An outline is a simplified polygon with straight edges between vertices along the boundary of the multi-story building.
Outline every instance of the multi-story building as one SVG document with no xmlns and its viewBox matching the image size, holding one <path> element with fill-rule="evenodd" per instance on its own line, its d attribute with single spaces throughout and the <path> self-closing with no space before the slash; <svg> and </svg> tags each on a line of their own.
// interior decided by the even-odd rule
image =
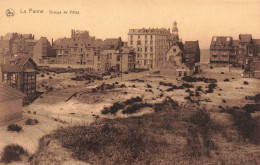
<svg viewBox="0 0 260 165">
<path fill-rule="evenodd" d="M 195 64 L 200 62 L 200 53 L 199 42 L 198 40 L 196 41 L 185 41 L 184 48 L 184 61 L 187 65 L 191 67 L 195 67 Z"/>
<path fill-rule="evenodd" d="M 95 67 L 99 66 L 94 64 L 94 60 L 99 58 L 94 56 L 100 56 L 100 53 L 102 44 L 102 40 L 98 39 L 94 39 L 96 38 L 90 36 L 88 31 L 78 31 L 72 30 L 71 34 L 71 38 L 61 38 L 56 40 L 53 44 L 53 48 L 56 52 L 56 64 L 60 64 L 83 65 L 87 67 L 90 67 L 96 69 Z"/>
<path fill-rule="evenodd" d="M 212 39 L 210 47 L 210 63 L 217 64 L 228 64 L 230 59 L 232 47 L 232 42 L 233 38 L 230 36 L 214 36 Z"/>
<path fill-rule="evenodd" d="M 115 66 L 114 64 L 115 71 L 125 72 L 128 71 L 134 71 L 135 69 L 135 60 L 136 56 L 135 52 L 132 48 L 126 47 L 121 47 L 120 49 L 116 50 L 114 54 L 115 56 L 114 60 Z"/>
<path fill-rule="evenodd" d="M 260 49 L 260 40 L 256 39 L 252 39 L 252 35 L 250 34 L 240 34 L 238 40 L 233 40 L 233 37 L 229 36 L 213 36 L 212 39 L 210 47 L 210 63 L 224 66 L 228 64 L 231 64 L 235 66 L 242 66 L 242 68 L 244 68 L 249 65 L 251 61 L 259 60 L 260 59 L 260 55 L 259 51 Z"/>
<path fill-rule="evenodd" d="M 170 31 L 170 29 L 160 28 L 162 29 L 156 29 L 152 28 L 146 29 L 145 28 L 139 29 L 130 29 L 128 35 L 128 46 L 134 48 L 137 54 L 136 61 L 137 59 L 137 68 L 147 69 L 151 68 L 156 69 L 154 68 L 159 68 L 164 65 L 164 63 L 166 60 L 166 53 L 173 42 L 173 40 L 179 40 L 177 24 L 175 21 L 173 31 L 173 35 Z"/>
<path fill-rule="evenodd" d="M 34 46 L 33 49 L 33 57 L 32 57 L 35 62 L 39 64 L 44 64 L 55 63 L 56 61 L 55 53 L 53 52 L 52 47 L 52 46 L 46 37 L 41 37 Z"/>
<path fill-rule="evenodd" d="M 18 35 L 18 33 L 8 33 L 1 39 L 1 43 L 0 54 L 5 55 L 10 55 L 12 52 L 12 45 L 13 41 Z"/>
</svg>

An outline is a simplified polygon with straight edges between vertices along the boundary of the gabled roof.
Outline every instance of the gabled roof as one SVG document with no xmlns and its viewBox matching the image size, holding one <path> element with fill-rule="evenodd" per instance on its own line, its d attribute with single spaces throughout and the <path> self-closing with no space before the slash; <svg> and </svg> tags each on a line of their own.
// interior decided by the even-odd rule
<svg viewBox="0 0 260 165">
<path fill-rule="evenodd" d="M 178 42 L 175 42 L 171 45 L 174 46 L 172 45 L 177 45 L 180 49 L 182 52 L 184 49 L 184 44 L 182 42 L 176 41 Z"/>
<path fill-rule="evenodd" d="M 4 101 L 13 99 L 22 98 L 26 96 L 25 94 L 24 94 L 20 91 L 16 89 L 9 86 L 8 84 L 4 83 L 0 83 L 0 101 Z"/>
<path fill-rule="evenodd" d="M 35 67 L 36 68 L 37 68 L 37 64 L 34 61 L 34 60 L 29 57 L 22 57 L 16 56 L 18 57 L 15 57 L 8 61 L 15 63 L 13 64 L 2 65 L 2 71 L 5 72 L 21 72 L 23 68 L 23 67 L 29 59 L 32 62 Z"/>
<path fill-rule="evenodd" d="M 3 38 L 3 40 L 9 40 L 13 38 L 14 37 L 14 33 L 7 33 Z"/>
<path fill-rule="evenodd" d="M 240 34 L 239 37 L 239 41 L 242 42 L 251 42 L 252 40 L 252 35 L 250 34 Z"/>
<path fill-rule="evenodd" d="M 199 45 L 198 41 L 185 41 L 184 50 L 185 53 L 196 53 L 197 49 L 198 51 Z"/>
</svg>

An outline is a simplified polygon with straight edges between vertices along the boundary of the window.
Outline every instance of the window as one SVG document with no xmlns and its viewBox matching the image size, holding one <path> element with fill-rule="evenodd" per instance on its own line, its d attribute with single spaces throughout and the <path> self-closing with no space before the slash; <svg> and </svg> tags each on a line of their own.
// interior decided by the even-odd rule
<svg viewBox="0 0 260 165">
<path fill-rule="evenodd" d="M 145 47 L 145 52 L 147 52 L 147 47 Z"/>
<path fill-rule="evenodd" d="M 153 45 L 153 41 L 150 41 L 150 45 Z"/>
<path fill-rule="evenodd" d="M 98 56 L 98 61 L 100 61 L 100 56 Z"/>
<path fill-rule="evenodd" d="M 153 58 L 153 53 L 150 53 L 150 58 Z"/>
<path fill-rule="evenodd" d="M 130 41 L 130 45 L 133 45 L 133 41 Z"/>
<path fill-rule="evenodd" d="M 153 52 L 153 47 L 150 47 L 150 52 Z"/>
<path fill-rule="evenodd" d="M 148 43 L 147 39 L 145 42 L 145 45 L 149 44 Z"/>
<path fill-rule="evenodd" d="M 30 93 L 34 93 L 35 91 L 35 87 L 36 83 L 35 78 L 35 72 L 27 72 L 29 73 L 24 73 L 24 82 L 23 89 L 24 93 L 28 94 Z"/>
<path fill-rule="evenodd" d="M 147 58 L 147 53 L 145 53 L 145 58 Z"/>
<path fill-rule="evenodd" d="M 176 52 L 176 49 L 173 49 L 173 52 Z"/>
<path fill-rule="evenodd" d="M 144 65 L 148 64 L 147 63 L 146 59 L 145 61 L 144 59 Z"/>
<path fill-rule="evenodd" d="M 138 39 L 140 39 L 140 35 L 138 35 Z"/>
<path fill-rule="evenodd" d="M 153 36 L 151 34 L 150 38 L 153 39 Z"/>
<path fill-rule="evenodd" d="M 120 61 L 120 56 L 118 54 L 117 58 L 117 61 Z"/>
<path fill-rule="evenodd" d="M 137 41 L 137 45 L 141 45 L 141 41 Z"/>
<path fill-rule="evenodd" d="M 147 39 L 147 35 L 145 35 L 145 39 Z"/>
</svg>

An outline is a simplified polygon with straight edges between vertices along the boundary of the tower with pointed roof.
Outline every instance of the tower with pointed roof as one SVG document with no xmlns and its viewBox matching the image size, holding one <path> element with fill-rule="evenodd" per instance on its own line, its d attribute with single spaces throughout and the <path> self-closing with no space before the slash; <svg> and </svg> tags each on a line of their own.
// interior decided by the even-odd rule
<svg viewBox="0 0 260 165">
<path fill-rule="evenodd" d="M 179 37 L 178 32 L 177 22 L 175 21 L 174 20 L 172 31 L 172 37 L 173 43 L 175 41 L 179 41 Z"/>
</svg>

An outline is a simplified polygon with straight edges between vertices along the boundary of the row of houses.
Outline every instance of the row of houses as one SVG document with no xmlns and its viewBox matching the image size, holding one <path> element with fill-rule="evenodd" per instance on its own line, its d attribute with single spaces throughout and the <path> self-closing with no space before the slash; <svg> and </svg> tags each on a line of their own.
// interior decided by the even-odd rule
<svg viewBox="0 0 260 165">
<path fill-rule="evenodd" d="M 244 68 L 248 67 L 251 61 L 255 61 L 260 59 L 260 39 L 253 39 L 251 34 L 240 34 L 238 40 L 233 39 L 233 37 L 229 36 L 213 36 L 212 39 L 210 47 L 210 63 L 214 65 L 224 65 L 231 64 L 234 66 L 240 66 Z"/>
</svg>

